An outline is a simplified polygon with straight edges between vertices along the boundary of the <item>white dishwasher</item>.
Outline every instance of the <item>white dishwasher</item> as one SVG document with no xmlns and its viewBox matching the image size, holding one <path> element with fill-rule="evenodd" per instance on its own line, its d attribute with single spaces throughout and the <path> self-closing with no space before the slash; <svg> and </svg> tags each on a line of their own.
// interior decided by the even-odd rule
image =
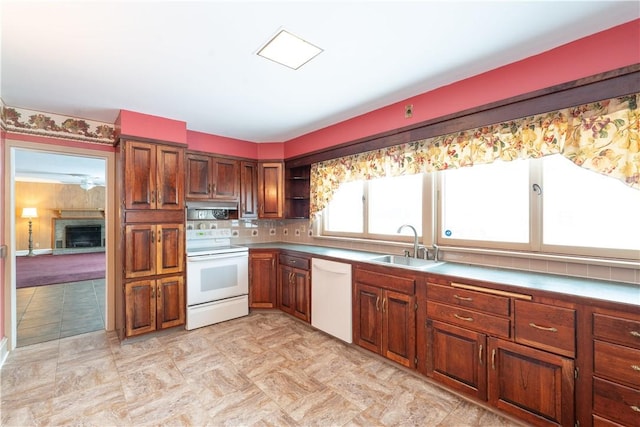
<svg viewBox="0 0 640 427">
<path fill-rule="evenodd" d="M 313 258 L 312 263 L 311 306 L 311 325 L 348 343 L 352 343 L 352 302 L 351 265 L 337 262 Z"/>
</svg>

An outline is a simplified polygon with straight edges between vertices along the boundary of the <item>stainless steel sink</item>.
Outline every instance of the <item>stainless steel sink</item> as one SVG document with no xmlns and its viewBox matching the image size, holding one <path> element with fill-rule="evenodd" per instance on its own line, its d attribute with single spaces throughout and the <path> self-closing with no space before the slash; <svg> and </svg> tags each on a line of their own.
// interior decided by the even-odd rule
<svg viewBox="0 0 640 427">
<path fill-rule="evenodd" d="M 434 261 L 397 255 L 385 255 L 377 257 L 371 258 L 369 261 L 373 262 L 389 264 L 414 268 L 421 269 L 427 269 L 441 264 L 441 262 Z"/>
</svg>

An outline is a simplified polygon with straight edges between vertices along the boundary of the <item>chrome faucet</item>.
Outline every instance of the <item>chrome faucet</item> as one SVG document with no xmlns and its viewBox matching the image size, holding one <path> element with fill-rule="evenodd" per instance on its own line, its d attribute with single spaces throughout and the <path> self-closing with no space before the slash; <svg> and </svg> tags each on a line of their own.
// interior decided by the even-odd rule
<svg viewBox="0 0 640 427">
<path fill-rule="evenodd" d="M 402 230 L 406 227 L 410 228 L 413 231 L 414 235 L 414 242 L 413 257 L 416 258 L 418 257 L 418 235 L 416 229 L 412 226 L 408 224 L 404 224 L 398 228 L 397 233 L 401 233 Z"/>
</svg>

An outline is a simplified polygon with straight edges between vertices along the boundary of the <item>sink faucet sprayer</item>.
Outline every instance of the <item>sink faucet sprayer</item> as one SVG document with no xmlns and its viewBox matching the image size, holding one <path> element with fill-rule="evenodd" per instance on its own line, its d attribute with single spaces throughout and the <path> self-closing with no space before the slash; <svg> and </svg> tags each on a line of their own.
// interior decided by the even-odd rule
<svg viewBox="0 0 640 427">
<path fill-rule="evenodd" d="M 404 224 L 398 228 L 397 233 L 401 233 L 402 230 L 406 227 L 410 228 L 413 231 L 414 235 L 414 242 L 413 257 L 416 258 L 418 257 L 418 237 L 416 229 L 412 226 L 408 224 Z"/>
</svg>

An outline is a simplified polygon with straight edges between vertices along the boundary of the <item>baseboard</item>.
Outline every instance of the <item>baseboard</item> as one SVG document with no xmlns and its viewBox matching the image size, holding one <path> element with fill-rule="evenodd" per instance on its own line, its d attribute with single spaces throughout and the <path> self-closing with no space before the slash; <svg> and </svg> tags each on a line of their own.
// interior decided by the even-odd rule
<svg viewBox="0 0 640 427">
<path fill-rule="evenodd" d="M 7 337 L 3 337 L 0 341 L 0 368 L 2 367 L 9 353 L 8 348 L 8 341 Z"/>
<path fill-rule="evenodd" d="M 38 250 L 33 250 L 33 253 L 36 255 L 52 254 L 54 250 L 50 249 L 36 249 Z M 19 250 L 15 252 L 16 257 L 17 256 L 27 256 L 28 254 L 28 250 Z"/>
</svg>

